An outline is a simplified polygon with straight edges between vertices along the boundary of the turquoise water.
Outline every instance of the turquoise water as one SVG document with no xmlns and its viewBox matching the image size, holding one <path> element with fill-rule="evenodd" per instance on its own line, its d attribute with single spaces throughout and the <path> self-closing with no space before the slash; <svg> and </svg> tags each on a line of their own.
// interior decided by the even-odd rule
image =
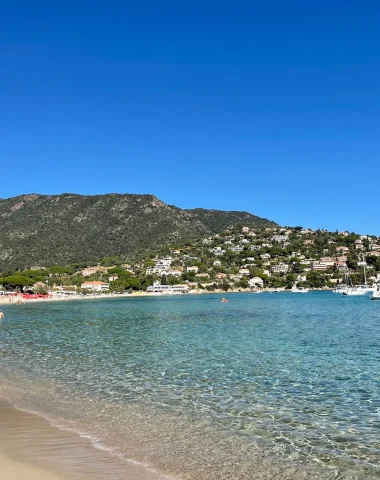
<svg viewBox="0 0 380 480">
<path fill-rule="evenodd" d="M 295 478 L 375 478 L 380 474 L 380 303 L 370 301 L 368 297 L 346 297 L 326 292 L 315 292 L 308 294 L 230 294 L 228 304 L 219 303 L 217 294 L 180 297 L 155 297 L 31 304 L 4 308 L 6 317 L 0 326 L 0 378 L 2 394 L 19 406 L 36 412 L 92 438 L 94 443 L 119 455 L 146 463 L 159 470 L 189 479 L 196 478 Z"/>
</svg>

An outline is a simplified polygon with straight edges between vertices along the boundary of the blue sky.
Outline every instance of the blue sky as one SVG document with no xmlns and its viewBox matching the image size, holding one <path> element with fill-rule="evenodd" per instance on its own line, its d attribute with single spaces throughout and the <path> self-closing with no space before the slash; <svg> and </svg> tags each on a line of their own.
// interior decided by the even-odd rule
<svg viewBox="0 0 380 480">
<path fill-rule="evenodd" d="M 200 207 L 231 210 L 247 210 L 286 225 L 297 225 L 380 234 L 379 210 L 380 148 L 380 55 L 379 47 L 380 5 L 373 1 L 328 2 L 282 1 L 141 1 L 57 2 L 36 0 L 9 2 L 2 6 L 0 21 L 0 198 L 27 193 L 152 193 L 168 203 L 184 208 Z"/>
</svg>

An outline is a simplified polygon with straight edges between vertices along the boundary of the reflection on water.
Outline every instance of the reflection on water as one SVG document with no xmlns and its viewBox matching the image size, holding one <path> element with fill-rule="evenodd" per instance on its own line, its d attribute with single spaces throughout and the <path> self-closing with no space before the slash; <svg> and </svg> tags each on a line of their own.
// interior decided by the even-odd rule
<svg viewBox="0 0 380 480">
<path fill-rule="evenodd" d="M 319 292 L 300 296 L 289 294 L 231 295 L 229 304 L 220 304 L 215 296 L 127 299 L 30 305 L 9 308 L 0 330 L 1 379 L 4 394 L 11 397 L 15 404 L 42 413 L 61 424 L 91 435 L 94 441 L 124 457 L 138 459 L 166 472 L 191 478 L 270 478 L 303 475 L 319 468 L 326 468 L 322 478 L 334 478 L 337 470 L 348 479 L 353 474 L 367 477 L 379 475 L 380 447 L 380 378 L 380 314 L 377 304 L 365 297 L 349 298 Z M 6 384 L 18 389 L 5 391 Z M 301 467 L 296 474 L 291 469 Z"/>
</svg>

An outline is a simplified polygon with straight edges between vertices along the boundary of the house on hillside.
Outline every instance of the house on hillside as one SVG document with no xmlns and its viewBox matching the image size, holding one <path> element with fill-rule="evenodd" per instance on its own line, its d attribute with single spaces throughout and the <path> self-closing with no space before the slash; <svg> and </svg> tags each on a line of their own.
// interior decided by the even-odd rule
<svg viewBox="0 0 380 480">
<path fill-rule="evenodd" d="M 163 275 L 176 277 L 180 277 L 182 275 L 182 271 L 178 269 L 170 269 L 161 275 Z"/>
<path fill-rule="evenodd" d="M 355 249 L 359 250 L 363 250 L 364 249 L 364 245 L 361 239 L 359 239 L 355 241 Z"/>
<path fill-rule="evenodd" d="M 242 269 L 239 269 L 239 274 L 249 276 L 250 274 L 250 273 L 249 269 L 244 268 L 240 268 Z"/>
<path fill-rule="evenodd" d="M 199 269 L 199 267 L 197 266 L 190 266 L 186 268 L 187 273 L 188 272 L 191 272 L 198 273 Z"/>
<path fill-rule="evenodd" d="M 290 268 L 288 264 L 282 263 L 278 264 L 275 264 L 271 266 L 271 269 L 273 273 L 288 273 L 289 269 Z"/>
<path fill-rule="evenodd" d="M 259 277 L 252 277 L 252 278 L 248 280 L 248 283 L 251 288 L 253 288 L 258 286 L 262 288 L 264 285 L 264 281 Z"/>
<path fill-rule="evenodd" d="M 106 273 L 108 272 L 108 268 L 103 266 L 93 266 L 91 267 L 86 267 L 81 273 L 83 277 L 87 277 L 93 275 L 97 273 Z"/>
</svg>

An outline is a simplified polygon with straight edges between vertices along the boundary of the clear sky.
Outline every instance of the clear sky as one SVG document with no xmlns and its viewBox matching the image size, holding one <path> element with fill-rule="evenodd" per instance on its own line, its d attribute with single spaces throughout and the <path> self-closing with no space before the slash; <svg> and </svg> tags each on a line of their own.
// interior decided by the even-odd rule
<svg viewBox="0 0 380 480">
<path fill-rule="evenodd" d="M 375 1 L 284 1 L 163 0 L 117 1 L 16 1 L 2 3 L 0 21 L 0 198 L 27 193 L 152 193 L 168 203 L 184 208 L 200 207 L 231 210 L 246 210 L 286 225 L 354 230 L 363 233 L 380 233 L 380 3 Z"/>
</svg>

